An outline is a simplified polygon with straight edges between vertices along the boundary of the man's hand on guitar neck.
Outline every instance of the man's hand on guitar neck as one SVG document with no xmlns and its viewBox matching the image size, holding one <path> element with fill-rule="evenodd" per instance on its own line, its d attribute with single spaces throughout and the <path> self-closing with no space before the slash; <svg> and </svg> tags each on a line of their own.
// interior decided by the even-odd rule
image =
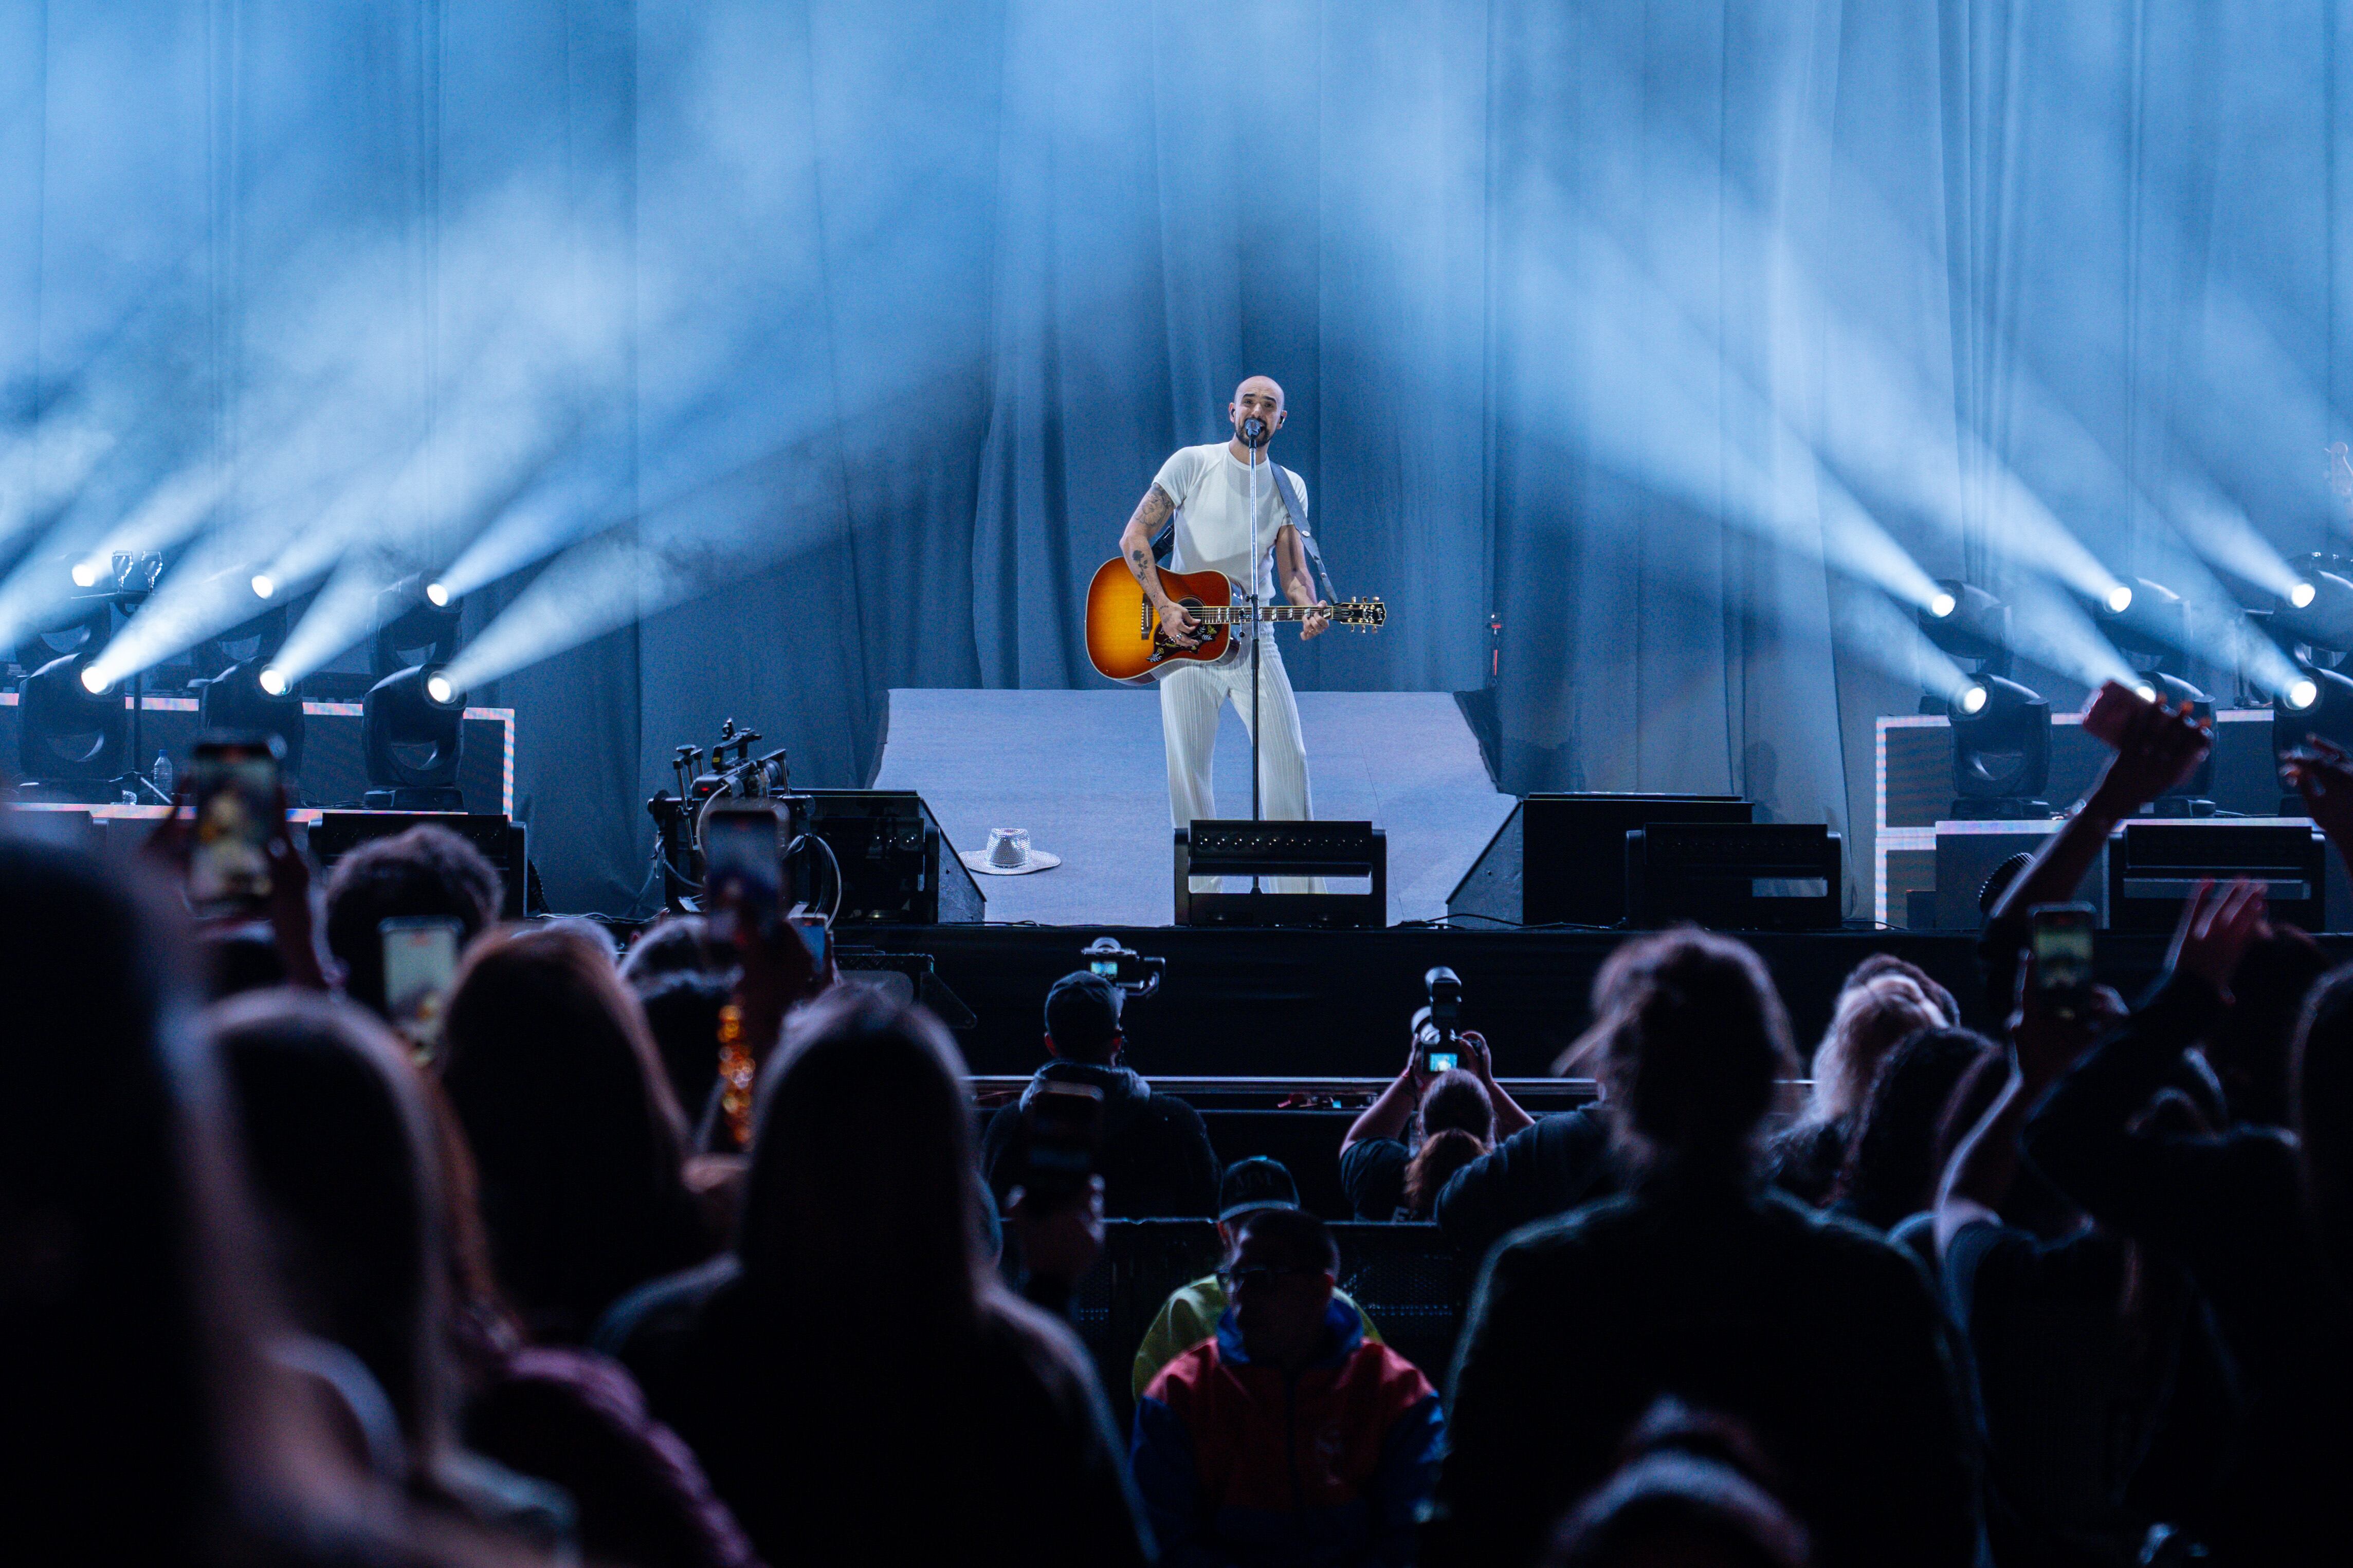
<svg viewBox="0 0 2353 1568">
<path fill-rule="evenodd" d="M 1328 607 L 1317 597 L 1296 529 L 1287 522 L 1278 531 L 1274 551 L 1284 595 L 1295 605 L 1314 607 L 1314 612 L 1302 622 L 1302 640 L 1311 640 L 1323 633 L 1330 625 L 1329 617 L 1322 612 Z"/>
</svg>

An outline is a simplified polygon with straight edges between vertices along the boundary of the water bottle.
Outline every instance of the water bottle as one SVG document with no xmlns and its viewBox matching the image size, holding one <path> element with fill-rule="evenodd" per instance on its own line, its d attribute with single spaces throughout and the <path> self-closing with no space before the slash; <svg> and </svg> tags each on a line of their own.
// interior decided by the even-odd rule
<svg viewBox="0 0 2353 1568">
<path fill-rule="evenodd" d="M 156 792 L 167 799 L 173 795 L 174 778 L 174 769 L 166 752 L 159 750 L 151 771 L 151 781 Z"/>
</svg>

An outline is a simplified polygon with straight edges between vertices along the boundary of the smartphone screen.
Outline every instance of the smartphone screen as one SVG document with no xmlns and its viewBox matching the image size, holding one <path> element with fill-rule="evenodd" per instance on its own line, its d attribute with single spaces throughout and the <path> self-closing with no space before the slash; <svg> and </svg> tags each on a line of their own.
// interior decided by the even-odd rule
<svg viewBox="0 0 2353 1568">
<path fill-rule="evenodd" d="M 1456 1068 L 1460 1064 L 1459 1053 L 1431 1050 L 1425 1053 L 1426 1071 L 1433 1075 Z"/>
<path fill-rule="evenodd" d="M 2036 905 L 2030 912 L 2037 987 L 2064 1016 L 2071 1014 L 2076 1002 L 2093 984 L 2094 910 L 2087 904 Z"/>
<path fill-rule="evenodd" d="M 1103 1100 L 1101 1091 L 1089 1085 L 1049 1082 L 1041 1086 L 1024 1108 L 1024 1188 L 1040 1205 L 1050 1207 L 1073 1198 L 1084 1191 L 1094 1171 L 1102 1136 Z"/>
<path fill-rule="evenodd" d="M 759 930 L 770 929 L 778 913 L 782 889 L 781 820 L 767 803 L 713 807 L 702 820 L 702 845 L 705 865 L 705 909 L 715 915 L 726 916 L 738 910 Z"/>
<path fill-rule="evenodd" d="M 380 922 L 386 1014 L 393 1026 L 423 1054 L 429 1054 L 439 1043 L 446 1000 L 457 963 L 461 927 L 457 921 L 441 918 L 395 918 Z"/>
<path fill-rule="evenodd" d="M 187 896 L 192 907 L 205 913 L 255 907 L 269 898 L 271 883 L 268 847 L 280 827 L 280 768 L 275 737 L 209 738 L 199 741 L 192 751 L 190 775 L 194 819 L 191 826 Z"/>
<path fill-rule="evenodd" d="M 812 964 L 821 971 L 827 962 L 829 931 L 824 920 L 820 917 L 796 912 L 786 917 L 808 952 Z"/>
</svg>

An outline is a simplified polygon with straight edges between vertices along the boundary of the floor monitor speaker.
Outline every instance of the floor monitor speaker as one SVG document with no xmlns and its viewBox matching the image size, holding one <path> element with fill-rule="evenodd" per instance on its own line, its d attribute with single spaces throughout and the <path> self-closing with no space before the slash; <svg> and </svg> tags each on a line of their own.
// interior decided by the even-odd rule
<svg viewBox="0 0 2353 1568">
<path fill-rule="evenodd" d="M 1449 922 L 1465 926 L 1621 925 L 1626 916 L 1625 835 L 1653 823 L 1751 823 L 1753 805 L 1737 796 L 1624 793 L 1536 794 L 1528 795 L 1515 807 L 1448 899 Z"/>
</svg>

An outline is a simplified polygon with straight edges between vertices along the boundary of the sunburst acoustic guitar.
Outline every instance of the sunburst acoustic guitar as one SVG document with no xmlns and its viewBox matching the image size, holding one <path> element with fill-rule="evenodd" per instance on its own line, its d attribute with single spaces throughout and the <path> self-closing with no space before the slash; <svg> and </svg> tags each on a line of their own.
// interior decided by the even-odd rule
<svg viewBox="0 0 2353 1568">
<path fill-rule="evenodd" d="M 1087 651 L 1095 668 L 1108 679 L 1145 686 L 1182 661 L 1217 665 L 1245 656 L 1246 639 L 1234 637 L 1233 628 L 1249 621 L 1250 606 L 1237 604 L 1233 583 L 1219 572 L 1177 573 L 1161 569 L 1161 585 L 1209 634 L 1191 647 L 1165 635 L 1155 611 L 1125 562 L 1114 557 L 1095 573 L 1088 595 L 1085 634 Z M 1386 609 L 1380 598 L 1356 599 L 1320 607 L 1331 624 L 1369 633 L 1386 624 Z M 1318 607 L 1271 602 L 1259 606 L 1256 616 L 1262 622 L 1305 621 Z"/>
</svg>

